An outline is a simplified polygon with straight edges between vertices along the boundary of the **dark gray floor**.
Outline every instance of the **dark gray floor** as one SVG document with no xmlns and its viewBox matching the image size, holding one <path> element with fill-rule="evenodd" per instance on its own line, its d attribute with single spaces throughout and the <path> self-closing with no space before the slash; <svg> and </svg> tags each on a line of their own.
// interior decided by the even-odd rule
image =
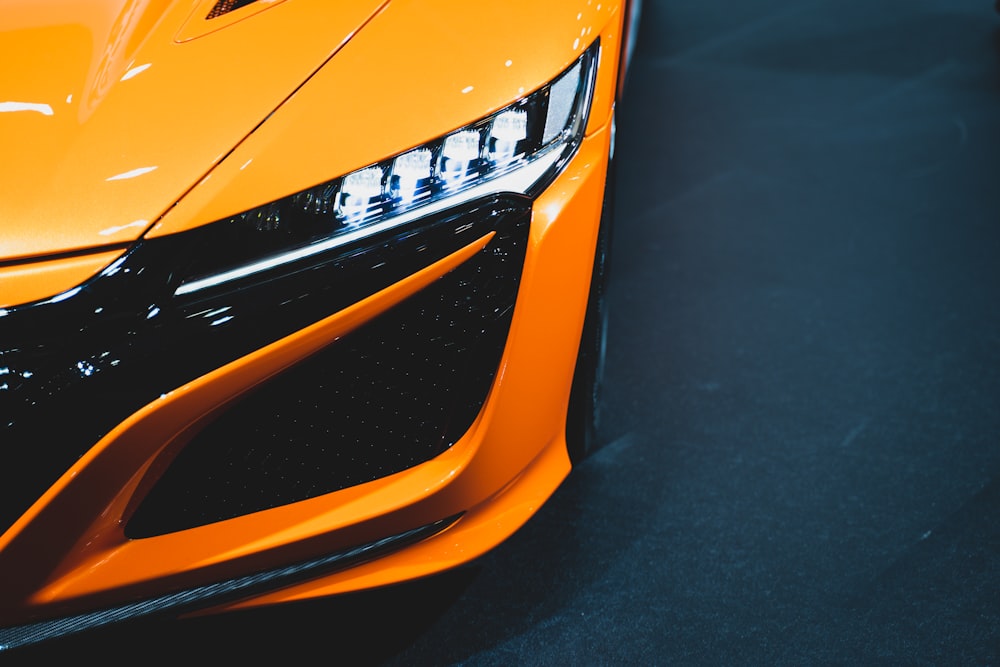
<svg viewBox="0 0 1000 667">
<path fill-rule="evenodd" d="M 517 664 L 1000 664 L 1000 49 L 1000 23 L 989 0 L 648 0 L 628 101 L 619 115 L 619 206 L 615 241 L 604 449 L 577 469 L 548 505 L 516 536 L 473 566 L 397 589 L 248 614 L 94 633 L 30 654 L 155 652 L 174 659 L 210 657 L 302 664 L 316 652 L 324 663 L 513 665 Z"/>
<path fill-rule="evenodd" d="M 614 256 L 606 434 L 611 444 L 582 466 L 531 525 L 486 559 L 463 595 L 392 664 L 858 664 L 1000 664 L 1000 24 L 990 1 L 673 0 L 648 3 L 639 54 L 619 124 L 620 188 Z"/>
</svg>

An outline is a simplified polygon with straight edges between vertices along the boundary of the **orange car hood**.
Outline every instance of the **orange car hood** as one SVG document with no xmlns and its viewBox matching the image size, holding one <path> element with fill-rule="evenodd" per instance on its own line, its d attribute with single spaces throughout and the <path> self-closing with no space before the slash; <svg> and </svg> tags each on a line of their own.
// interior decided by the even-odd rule
<svg viewBox="0 0 1000 667">
<path fill-rule="evenodd" d="M 0 16 L 0 261 L 50 255 L 134 241 L 238 144 L 379 10 L 385 0 L 342 1 L 332 13 L 326 0 L 261 0 L 217 18 L 206 19 L 216 0 L 2 0 Z"/>
</svg>

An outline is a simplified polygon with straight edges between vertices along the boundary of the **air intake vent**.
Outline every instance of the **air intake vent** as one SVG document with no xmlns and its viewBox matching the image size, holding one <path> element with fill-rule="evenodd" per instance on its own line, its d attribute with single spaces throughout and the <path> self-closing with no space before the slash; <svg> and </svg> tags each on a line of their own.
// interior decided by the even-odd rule
<svg viewBox="0 0 1000 667">
<path fill-rule="evenodd" d="M 211 11 L 207 16 L 206 19 L 213 19 L 255 2 L 257 0 L 219 0 L 214 6 Z"/>
</svg>

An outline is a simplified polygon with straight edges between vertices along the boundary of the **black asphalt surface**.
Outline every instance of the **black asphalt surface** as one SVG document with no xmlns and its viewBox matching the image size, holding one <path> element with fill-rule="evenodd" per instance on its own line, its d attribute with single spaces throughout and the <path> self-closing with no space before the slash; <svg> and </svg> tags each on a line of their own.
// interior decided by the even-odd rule
<svg viewBox="0 0 1000 667">
<path fill-rule="evenodd" d="M 169 661 L 238 660 L 286 664 L 491 665 L 622 665 L 1000 664 L 1000 21 L 990 0 L 647 0 L 636 60 L 618 125 L 619 186 L 610 295 L 612 313 L 603 426 L 605 447 L 579 467 L 535 518 L 510 540 L 470 567 L 395 589 L 227 617 L 122 626 L 21 653 L 32 661 L 68 652 L 126 662 L 151 653 Z"/>
</svg>

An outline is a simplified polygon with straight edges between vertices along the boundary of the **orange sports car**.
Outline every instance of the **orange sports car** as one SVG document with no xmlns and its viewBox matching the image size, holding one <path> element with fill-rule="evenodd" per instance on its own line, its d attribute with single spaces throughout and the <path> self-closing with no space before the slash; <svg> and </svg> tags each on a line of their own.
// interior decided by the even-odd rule
<svg viewBox="0 0 1000 667">
<path fill-rule="evenodd" d="M 608 225 L 607 181 L 614 143 L 614 113 L 638 10 L 626 0 L 517 0 L 459 3 L 438 0 L 0 0 L 0 435 L 0 650 L 143 615 L 228 610 L 372 588 L 427 575 L 471 560 L 509 536 L 537 510 L 590 445 L 603 342 L 602 289 Z"/>
</svg>

